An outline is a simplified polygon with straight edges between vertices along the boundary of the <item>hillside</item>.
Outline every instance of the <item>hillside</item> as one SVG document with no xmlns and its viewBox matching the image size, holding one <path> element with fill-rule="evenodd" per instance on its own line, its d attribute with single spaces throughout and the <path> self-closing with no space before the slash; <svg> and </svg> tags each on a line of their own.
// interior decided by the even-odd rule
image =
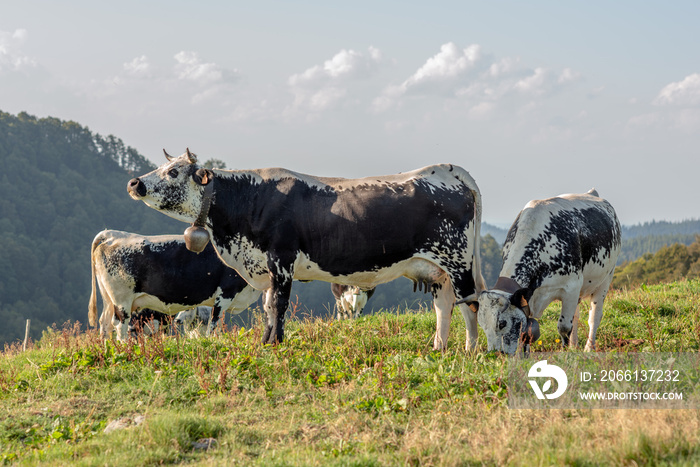
<svg viewBox="0 0 700 467">
<path fill-rule="evenodd" d="M 208 339 L 149 339 L 120 344 L 69 327 L 46 335 L 24 353 L 16 345 L 0 355 L 0 461 L 9 464 L 34 465 L 232 465 L 374 466 L 395 465 L 697 465 L 700 460 L 700 429 L 697 408 L 697 373 L 682 376 L 695 391 L 683 395 L 691 410 L 606 409 L 513 410 L 509 405 L 511 358 L 485 351 L 485 337 L 481 335 L 477 355 L 464 352 L 465 327 L 461 316 L 455 315 L 446 352 L 434 352 L 429 348 L 436 321 L 433 314 L 402 310 L 343 322 L 327 319 L 289 320 L 284 343 L 274 346 L 261 346 L 263 321 Z M 684 281 L 667 285 L 610 292 L 598 335 L 599 349 L 607 355 L 624 355 L 625 350 L 645 355 L 674 351 L 696 356 L 700 346 L 698 341 L 700 281 Z M 536 349 L 571 358 L 582 358 L 581 351 L 561 352 L 557 329 L 559 305 L 551 305 L 541 319 L 542 335 Z M 587 316 L 582 313 L 579 334 L 582 343 L 587 332 Z M 627 383 L 616 383 L 616 388 L 630 388 Z M 644 390 L 660 390 L 656 383 Z"/>
<path fill-rule="evenodd" d="M 38 119 L 25 113 L 15 116 L 0 112 L 0 245 L 0 314 L 3 324 L 0 328 L 0 344 L 23 337 L 26 318 L 32 320 L 31 335 L 37 339 L 46 327 L 69 320 L 86 321 L 87 302 L 90 291 L 90 245 L 96 233 L 107 228 L 150 234 L 161 233 L 182 233 L 182 225 L 140 204 L 134 203 L 126 194 L 125 185 L 133 174 L 150 170 L 152 166 L 145 158 L 113 136 L 103 137 L 76 123 L 52 118 Z"/>
</svg>

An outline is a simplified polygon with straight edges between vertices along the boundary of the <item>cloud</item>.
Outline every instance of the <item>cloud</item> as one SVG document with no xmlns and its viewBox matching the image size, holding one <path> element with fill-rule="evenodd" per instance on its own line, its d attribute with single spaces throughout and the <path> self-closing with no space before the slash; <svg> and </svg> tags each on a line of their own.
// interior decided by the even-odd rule
<svg viewBox="0 0 700 467">
<path fill-rule="evenodd" d="M 653 102 L 654 105 L 691 106 L 696 106 L 700 104 L 700 73 L 695 73 L 686 77 L 681 81 L 671 83 L 664 87 Z"/>
<path fill-rule="evenodd" d="M 0 73 L 7 71 L 12 72 L 21 71 L 30 68 L 36 67 L 37 64 L 35 60 L 22 53 L 21 48 L 28 36 L 28 32 L 24 29 L 16 29 L 13 33 L 0 31 Z"/>
<path fill-rule="evenodd" d="M 150 78 L 152 75 L 152 67 L 148 59 L 144 54 L 140 56 L 135 58 L 130 62 L 123 64 L 123 69 L 125 74 L 132 77 L 139 78 Z"/>
<path fill-rule="evenodd" d="M 427 60 L 425 64 L 403 83 L 402 87 L 406 90 L 424 83 L 437 82 L 457 78 L 466 74 L 476 67 L 482 56 L 480 46 L 475 44 L 461 50 L 453 42 L 442 45 L 439 53 Z"/>
<path fill-rule="evenodd" d="M 507 97 L 512 101 L 548 96 L 560 88 L 578 80 L 580 75 L 569 67 L 558 72 L 541 66 L 532 68 L 522 65 L 520 58 L 507 57 L 499 59 L 483 52 L 481 45 L 473 44 L 463 49 L 451 41 L 442 45 L 438 53 L 427 59 L 425 63 L 399 85 L 388 85 L 373 102 L 372 107 L 375 112 L 383 112 L 402 102 L 405 98 L 432 98 L 437 97 L 464 100 L 470 115 L 484 117 L 493 114 L 497 105 Z"/>
<path fill-rule="evenodd" d="M 349 102 L 351 94 L 350 89 L 355 83 L 371 78 L 378 70 L 383 61 L 381 50 L 371 46 L 366 53 L 343 49 L 322 64 L 313 66 L 300 73 L 291 75 L 287 81 L 290 90 L 294 97 L 293 104 L 287 108 L 287 113 L 295 113 L 299 111 L 319 112 L 333 108 Z"/>
<path fill-rule="evenodd" d="M 215 63 L 203 63 L 199 58 L 196 52 L 186 51 L 181 51 L 174 56 L 177 63 L 174 68 L 176 78 L 183 84 L 190 84 L 195 86 L 197 90 L 192 96 L 191 101 L 194 105 L 219 98 L 219 104 L 224 104 L 228 101 L 222 98 L 229 95 L 232 91 L 232 86 L 239 82 L 241 78 L 240 72 L 236 69 L 231 70 L 220 66 Z"/>
</svg>

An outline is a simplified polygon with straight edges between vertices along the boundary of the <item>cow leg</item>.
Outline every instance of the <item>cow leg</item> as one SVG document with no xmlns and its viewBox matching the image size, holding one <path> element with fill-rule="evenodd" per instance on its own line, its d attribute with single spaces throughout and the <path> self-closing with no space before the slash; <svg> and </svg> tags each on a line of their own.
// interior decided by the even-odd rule
<svg viewBox="0 0 700 467">
<path fill-rule="evenodd" d="M 128 312 L 126 308 L 119 306 L 115 306 L 115 316 L 118 320 L 117 331 L 117 340 L 121 342 L 127 341 L 129 336 L 128 328 L 131 315 L 129 306 Z"/>
<path fill-rule="evenodd" d="M 265 308 L 268 320 L 266 329 L 263 338 L 263 344 L 272 344 L 283 342 L 284 330 L 285 316 L 289 303 L 293 276 L 291 266 L 285 269 L 278 265 L 280 260 L 270 260 L 268 263 L 272 287 L 268 292 L 266 298 L 267 305 Z"/>
<path fill-rule="evenodd" d="M 217 328 L 221 315 L 221 311 L 222 309 L 220 305 L 217 301 L 212 308 L 210 319 L 207 325 L 206 334 L 207 337 L 211 336 Z"/>
<path fill-rule="evenodd" d="M 112 304 L 106 301 L 103 305 L 103 310 L 101 315 L 99 319 L 100 333 L 100 338 L 105 339 L 111 337 L 114 327 L 113 321 L 115 317 L 114 309 Z"/>
<path fill-rule="evenodd" d="M 570 336 L 570 348 L 577 348 L 578 344 L 578 325 L 580 313 L 580 301 L 576 309 L 572 325 L 572 330 Z"/>
<path fill-rule="evenodd" d="M 562 311 L 557 326 L 562 342 L 563 348 L 569 347 L 571 335 L 573 328 L 573 323 L 578 305 L 578 294 L 575 296 L 570 294 L 562 300 Z"/>
<path fill-rule="evenodd" d="M 473 312 L 466 303 L 458 305 L 465 322 L 466 330 L 466 342 L 465 349 L 467 352 L 476 351 L 478 338 L 478 330 L 477 313 Z"/>
<path fill-rule="evenodd" d="M 589 352 L 595 350 L 596 334 L 602 318 L 603 312 L 603 304 L 613 277 L 614 269 L 612 271 L 598 290 L 591 297 L 591 307 L 589 313 L 589 317 L 588 321 L 589 325 L 589 335 L 585 346 L 584 351 Z"/>
<path fill-rule="evenodd" d="M 434 350 L 446 350 L 452 313 L 455 301 L 455 294 L 449 278 L 446 275 L 442 281 L 434 283 L 432 290 L 437 321 L 435 338 L 434 339 Z"/>
</svg>

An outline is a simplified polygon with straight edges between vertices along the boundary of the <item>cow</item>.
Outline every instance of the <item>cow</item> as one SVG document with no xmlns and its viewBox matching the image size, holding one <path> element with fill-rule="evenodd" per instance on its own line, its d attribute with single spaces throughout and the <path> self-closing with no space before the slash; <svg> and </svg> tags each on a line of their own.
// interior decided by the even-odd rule
<svg viewBox="0 0 700 467">
<path fill-rule="evenodd" d="M 332 283 L 331 290 L 336 300 L 337 318 L 339 320 L 357 318 L 360 316 L 368 300 L 374 294 L 375 288 L 364 290 L 357 286 L 351 286 Z"/>
<path fill-rule="evenodd" d="M 172 323 L 173 319 L 171 315 L 163 313 L 147 308 L 145 308 L 138 312 L 133 314 L 130 319 L 128 329 L 129 334 L 133 337 L 138 337 L 139 334 L 146 336 L 154 335 L 159 332 L 165 332 Z M 112 329 L 107 333 L 111 334 Z M 118 320 L 116 324 L 119 324 Z M 113 319 L 113 324 L 115 324 Z"/>
<path fill-rule="evenodd" d="M 262 342 L 271 344 L 283 341 L 285 317 L 293 280 L 318 280 L 369 289 L 403 276 L 426 285 L 432 292 L 437 319 L 433 348 L 446 349 L 452 311 L 456 301 L 484 289 L 479 254 L 481 215 L 481 194 L 475 181 L 465 169 L 451 164 L 433 165 L 402 174 L 354 179 L 317 177 L 279 168 L 244 170 L 214 170 L 201 167 L 189 149 L 179 157 L 166 156 L 167 162 L 148 174 L 130 180 L 126 187 L 130 196 L 171 217 L 206 231 L 222 260 L 256 289 L 269 290 L 266 300 L 267 321 Z M 466 322 L 468 349 L 475 348 L 478 335 L 477 321 L 465 303 L 459 308 Z"/>
<path fill-rule="evenodd" d="M 185 333 L 190 337 L 199 337 L 206 328 L 211 318 L 213 308 L 208 306 L 197 306 L 197 307 L 187 310 L 179 312 L 175 317 L 174 322 L 176 326 L 182 326 Z"/>
<path fill-rule="evenodd" d="M 132 313 L 143 308 L 148 308 L 171 315 L 199 305 L 212 305 L 214 309 L 207 331 L 207 336 L 216 327 L 222 311 L 240 312 L 258 299 L 260 291 L 253 289 L 232 269 L 223 264 L 212 247 L 205 248 L 201 254 L 195 254 L 187 249 L 182 236 L 174 235 L 148 236 L 113 230 L 104 230 L 96 235 L 91 247 L 92 273 L 92 290 L 89 303 L 88 314 L 90 324 L 95 327 L 97 315 L 95 284 L 99 284 L 104 306 L 100 322 L 100 335 L 105 338 L 111 330 L 111 322 L 114 315 L 118 320 L 118 340 L 127 340 L 128 326 Z"/>
<path fill-rule="evenodd" d="M 494 287 L 478 295 L 478 300 L 470 302 L 470 306 L 478 315 L 478 321 L 487 338 L 488 350 L 498 350 L 513 355 L 521 345 L 524 351 L 529 350 L 528 346 L 539 339 L 539 319 L 547 306 L 554 300 L 561 300 L 562 307 L 558 328 L 563 346 L 577 346 L 578 305 L 581 299 L 590 299 L 589 330 L 585 351 L 595 350 L 596 335 L 602 316 L 604 300 L 610 285 L 621 246 L 621 227 L 614 208 L 593 189 L 583 194 L 567 194 L 547 199 L 530 201 L 518 215 L 509 230 L 503 248 L 503 265 Z"/>
</svg>

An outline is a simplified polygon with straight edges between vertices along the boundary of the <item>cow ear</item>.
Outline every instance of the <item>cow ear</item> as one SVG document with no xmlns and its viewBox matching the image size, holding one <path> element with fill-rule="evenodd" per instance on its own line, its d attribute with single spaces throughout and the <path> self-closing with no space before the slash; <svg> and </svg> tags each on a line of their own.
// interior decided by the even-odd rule
<svg viewBox="0 0 700 467">
<path fill-rule="evenodd" d="M 472 312 L 477 313 L 479 309 L 479 302 L 477 301 L 467 302 L 468 307 L 470 308 Z"/>
<path fill-rule="evenodd" d="M 529 301 L 533 293 L 527 288 L 521 288 L 514 293 L 511 297 L 510 302 L 513 306 L 520 308 L 529 316 Z"/>
<path fill-rule="evenodd" d="M 213 178 L 213 172 L 208 169 L 200 168 L 193 174 L 193 178 L 196 183 L 203 186 L 209 184 Z"/>
</svg>

